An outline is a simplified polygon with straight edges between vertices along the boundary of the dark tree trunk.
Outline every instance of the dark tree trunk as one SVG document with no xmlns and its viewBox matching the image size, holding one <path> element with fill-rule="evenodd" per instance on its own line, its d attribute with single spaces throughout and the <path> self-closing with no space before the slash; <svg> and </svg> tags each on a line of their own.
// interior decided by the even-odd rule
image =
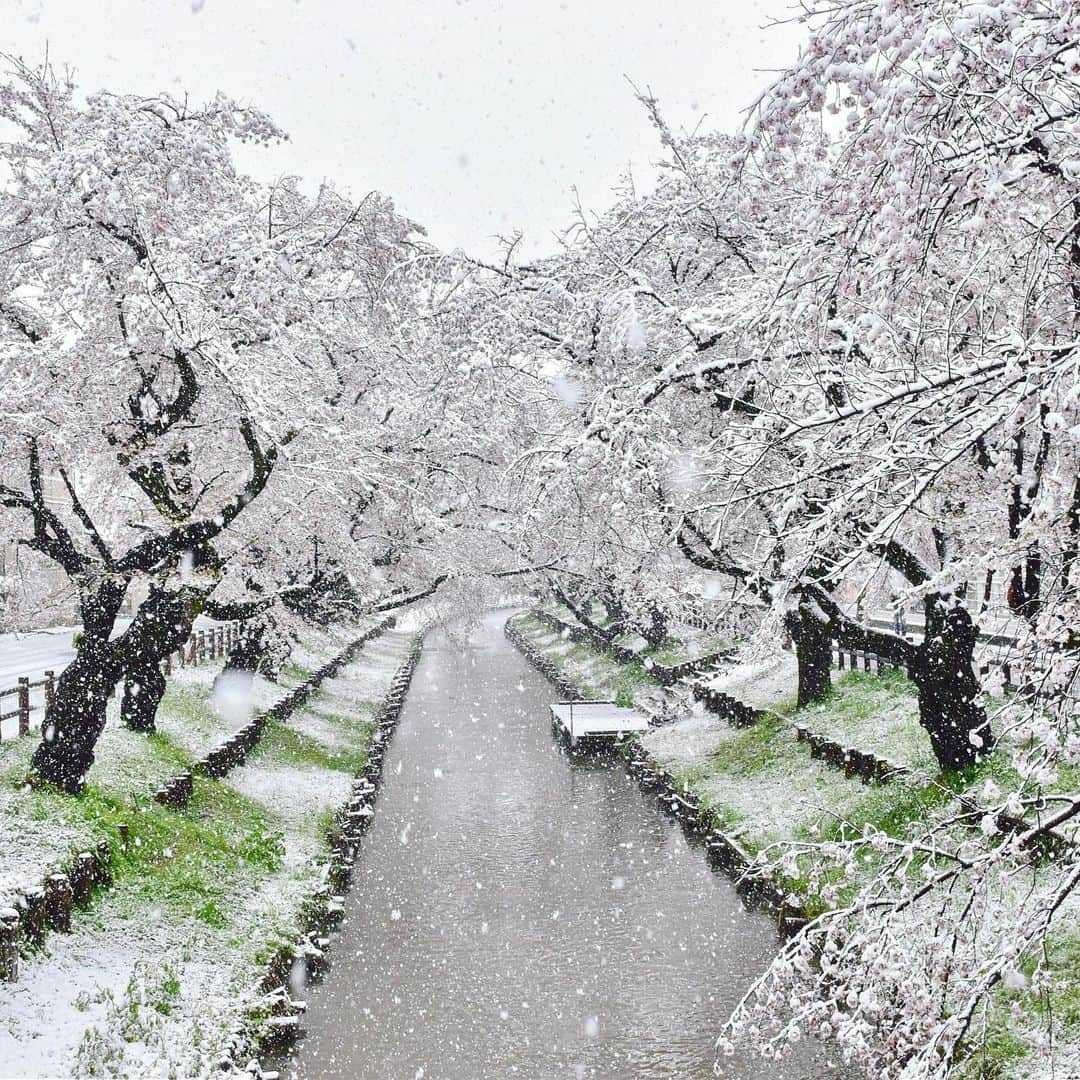
<svg viewBox="0 0 1080 1080">
<path fill-rule="evenodd" d="M 94 761 L 93 749 L 105 725 L 108 699 L 121 674 L 121 667 L 109 644 L 95 641 L 92 646 L 82 645 L 75 658 L 57 679 L 54 703 L 47 709 L 42 731 L 42 740 L 33 754 L 32 769 L 38 778 L 73 793 L 80 789 L 84 778 Z"/>
<path fill-rule="evenodd" d="M 611 642 L 617 637 L 620 631 L 619 626 L 612 626 L 602 627 L 593 620 L 589 613 L 591 606 L 591 597 L 579 604 L 574 601 L 568 593 L 556 586 L 553 586 L 553 593 L 560 602 L 571 611 L 576 619 L 590 631 L 605 642 Z"/>
<path fill-rule="evenodd" d="M 625 622 L 626 616 L 625 608 L 618 594 L 611 590 L 607 590 L 597 597 L 607 615 L 608 625 L 616 636 Z"/>
<path fill-rule="evenodd" d="M 127 580 L 110 578 L 85 591 L 80 598 L 83 630 L 77 646 L 76 656 L 58 678 L 52 703 L 47 707 L 42 729 L 42 738 L 32 758 L 32 769 L 37 778 L 72 792 L 77 791 L 94 760 L 93 749 L 105 725 L 108 697 L 122 675 L 121 649 L 110 637 L 128 584 Z"/>
<path fill-rule="evenodd" d="M 977 631 L 966 608 L 958 599 L 930 593 L 924 601 L 926 627 L 923 641 L 914 652 L 909 672 L 918 689 L 920 722 L 928 732 L 937 761 L 943 770 L 952 771 L 974 764 L 990 750 L 991 730 L 985 712 L 978 701 L 980 688 L 973 665 Z"/>
<path fill-rule="evenodd" d="M 149 662 L 141 667 L 128 671 L 125 677 L 123 697 L 121 703 L 121 717 L 123 725 L 134 731 L 149 734 L 156 730 L 156 713 L 166 690 L 166 679 L 158 663 Z"/>
<path fill-rule="evenodd" d="M 156 713 L 166 689 L 166 680 L 159 667 L 166 657 L 181 647 L 190 635 L 196 611 L 196 602 L 201 598 L 203 590 L 187 587 L 175 592 L 154 586 L 146 600 L 140 607 L 136 619 L 124 636 L 125 689 L 121 705 L 122 723 L 132 730 L 147 733 L 154 732 Z"/>
<path fill-rule="evenodd" d="M 657 605 L 651 605 L 648 611 L 649 622 L 642 631 L 642 635 L 650 646 L 657 647 L 663 644 L 667 637 L 667 622 L 663 612 Z"/>
<path fill-rule="evenodd" d="M 796 611 L 789 612 L 785 617 L 785 625 L 794 644 L 798 665 L 798 709 L 823 700 L 831 693 L 832 644 L 828 623 L 822 621 L 806 603 L 802 603 Z"/>
</svg>

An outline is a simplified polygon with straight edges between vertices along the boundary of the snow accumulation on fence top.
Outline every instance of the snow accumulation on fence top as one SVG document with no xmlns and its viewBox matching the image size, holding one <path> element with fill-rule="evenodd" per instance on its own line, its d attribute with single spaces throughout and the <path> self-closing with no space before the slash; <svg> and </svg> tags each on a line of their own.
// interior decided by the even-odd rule
<svg viewBox="0 0 1080 1080">
<path fill-rule="evenodd" d="M 352 774 L 362 765 L 374 726 L 372 718 L 413 638 L 409 630 L 397 629 L 372 642 L 285 724 L 272 724 L 244 764 L 221 781 L 199 780 L 190 808 L 181 814 L 135 797 L 153 784 L 147 776 L 124 792 L 136 777 L 110 769 L 106 756 L 115 745 L 102 742 L 100 781 L 112 799 L 124 800 L 141 863 L 119 870 L 114 884 L 73 920 L 73 934 L 50 934 L 43 950 L 24 959 L 19 980 L 0 999 L 0 1058 L 4 1073 L 29 1077 L 165 1075 L 200 1077 L 216 1074 L 228 1030 L 252 1002 L 261 965 L 279 941 L 293 939 L 296 911 L 317 885 L 326 813 L 346 800 Z M 1 848 L 6 883 L 41 880 L 41 861 L 61 859 L 90 837 L 89 826 L 76 824 L 43 851 L 27 805 L 11 819 L 6 803 L 0 811 L 14 830 Z M 172 686 L 164 706 L 163 726 L 176 733 L 195 710 L 191 693 L 178 711 Z M 207 716 L 212 670 L 206 668 L 201 716 L 191 723 L 193 746 L 214 726 Z M 336 633 L 308 648 L 304 664 L 324 664 L 340 647 Z M 26 763 L 4 747 L 4 779 Z M 203 674 L 196 670 L 183 690 L 190 693 Z M 280 688 L 261 687 L 260 696 L 281 697 Z M 19 794 L 8 782 L 3 787 L 3 799 Z"/>
</svg>

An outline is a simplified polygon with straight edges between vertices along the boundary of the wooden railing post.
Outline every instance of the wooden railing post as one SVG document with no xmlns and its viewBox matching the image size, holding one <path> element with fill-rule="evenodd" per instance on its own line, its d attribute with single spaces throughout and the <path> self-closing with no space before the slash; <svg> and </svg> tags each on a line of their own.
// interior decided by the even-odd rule
<svg viewBox="0 0 1080 1080">
<path fill-rule="evenodd" d="M 52 706 L 55 700 L 55 676 L 53 670 L 47 670 L 44 672 L 45 680 L 44 693 L 45 705 L 47 709 Z"/>
<path fill-rule="evenodd" d="M 25 908 L 23 922 L 24 935 L 28 943 L 33 947 L 41 946 L 45 938 L 46 928 L 46 893 L 44 888 L 40 886 L 33 886 L 25 890 L 23 894 L 23 903 Z"/>
<path fill-rule="evenodd" d="M 19 953 L 18 943 L 19 929 L 19 914 L 17 910 L 10 908 L 2 908 L 0 912 L 0 981 L 13 982 L 17 980 Z"/>
<path fill-rule="evenodd" d="M 46 881 L 46 913 L 48 922 L 52 929 L 65 933 L 70 932 L 71 926 L 71 913 L 72 895 L 70 883 L 66 875 L 58 873 L 49 876 Z"/>
<path fill-rule="evenodd" d="M 18 730 L 20 736 L 28 734 L 30 730 L 30 690 L 28 677 L 19 677 L 18 682 Z"/>
</svg>

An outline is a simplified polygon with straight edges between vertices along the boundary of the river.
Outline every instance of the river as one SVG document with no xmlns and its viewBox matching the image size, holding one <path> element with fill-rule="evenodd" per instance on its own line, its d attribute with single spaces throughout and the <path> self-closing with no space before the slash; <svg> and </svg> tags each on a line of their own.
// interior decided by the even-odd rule
<svg viewBox="0 0 1080 1080">
<path fill-rule="evenodd" d="M 284 1072 L 304 1080 L 322 1077 L 421 1080 L 485 1080 L 490 1077 L 689 1078 L 713 1076 L 713 1040 L 730 1009 L 778 946 L 772 920 L 746 910 L 729 879 L 709 868 L 703 854 L 612 759 L 568 757 L 554 738 L 546 715 L 554 691 L 502 635 L 507 611 L 489 613 L 468 635 L 439 628 L 429 633 L 386 762 L 374 823 L 363 841 L 342 930 L 333 937 L 331 972 L 307 993 L 306 1037 Z M 819 1047 L 781 1067 L 749 1057 L 724 1059 L 721 1075 L 739 1079 L 832 1077 Z"/>
</svg>

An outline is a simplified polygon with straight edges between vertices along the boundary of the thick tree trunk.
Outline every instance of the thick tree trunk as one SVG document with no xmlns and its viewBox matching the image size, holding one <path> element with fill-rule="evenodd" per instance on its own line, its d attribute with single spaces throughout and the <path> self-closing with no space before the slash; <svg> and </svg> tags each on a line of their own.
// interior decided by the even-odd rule
<svg viewBox="0 0 1080 1080">
<path fill-rule="evenodd" d="M 605 642 L 611 642 L 618 636 L 620 629 L 618 625 L 601 626 L 592 619 L 590 613 L 592 598 L 588 597 L 582 602 L 577 602 L 566 591 L 554 586 L 553 592 L 557 599 L 572 612 L 576 619 L 590 631 Z"/>
<path fill-rule="evenodd" d="M 798 709 L 825 699 L 831 691 L 832 646 L 828 623 L 823 621 L 804 601 L 796 611 L 789 612 L 785 617 L 785 625 L 794 644 L 798 666 Z"/>
<path fill-rule="evenodd" d="M 149 734 L 156 730 L 156 713 L 166 690 L 166 680 L 158 662 L 151 661 L 142 666 L 126 672 L 123 697 L 121 703 L 121 717 L 123 725 L 134 731 Z"/>
<path fill-rule="evenodd" d="M 930 593 L 924 603 L 926 625 L 923 643 L 914 652 L 910 673 L 919 693 L 920 724 L 928 731 L 937 761 L 944 771 L 953 771 L 974 764 L 990 750 L 991 730 L 984 710 L 978 702 L 980 688 L 973 665 L 977 631 L 966 608 L 959 599 Z"/>
<path fill-rule="evenodd" d="M 42 738 L 33 755 L 32 769 L 37 778 L 72 792 L 77 792 L 94 760 L 93 749 L 105 725 L 108 698 L 122 674 L 120 651 L 110 637 L 127 585 L 127 580 L 108 579 L 82 593 L 80 604 L 84 629 L 78 642 L 76 656 L 58 678 L 52 703 L 47 707 L 42 729 Z"/>
<path fill-rule="evenodd" d="M 122 723 L 132 730 L 147 733 L 154 732 L 156 713 L 166 689 L 166 680 L 159 667 L 166 657 L 181 647 L 190 635 L 195 615 L 196 601 L 201 598 L 201 591 L 190 587 L 174 592 L 154 586 L 139 610 L 135 620 L 124 636 L 124 657 L 125 688 L 121 706 Z"/>
<path fill-rule="evenodd" d="M 643 635 L 651 646 L 658 647 L 668 638 L 668 627 L 665 615 L 660 607 L 654 605 L 650 608 L 649 615 L 650 621 L 647 630 Z"/>
<path fill-rule="evenodd" d="M 42 740 L 33 754 L 32 770 L 39 779 L 56 785 L 71 793 L 77 792 L 94 760 L 93 749 L 105 725 L 108 699 L 121 674 L 121 666 L 109 641 L 101 643 L 95 639 L 92 644 L 83 643 L 75 658 L 58 678 L 53 704 L 47 708 L 42 730 Z"/>
</svg>

